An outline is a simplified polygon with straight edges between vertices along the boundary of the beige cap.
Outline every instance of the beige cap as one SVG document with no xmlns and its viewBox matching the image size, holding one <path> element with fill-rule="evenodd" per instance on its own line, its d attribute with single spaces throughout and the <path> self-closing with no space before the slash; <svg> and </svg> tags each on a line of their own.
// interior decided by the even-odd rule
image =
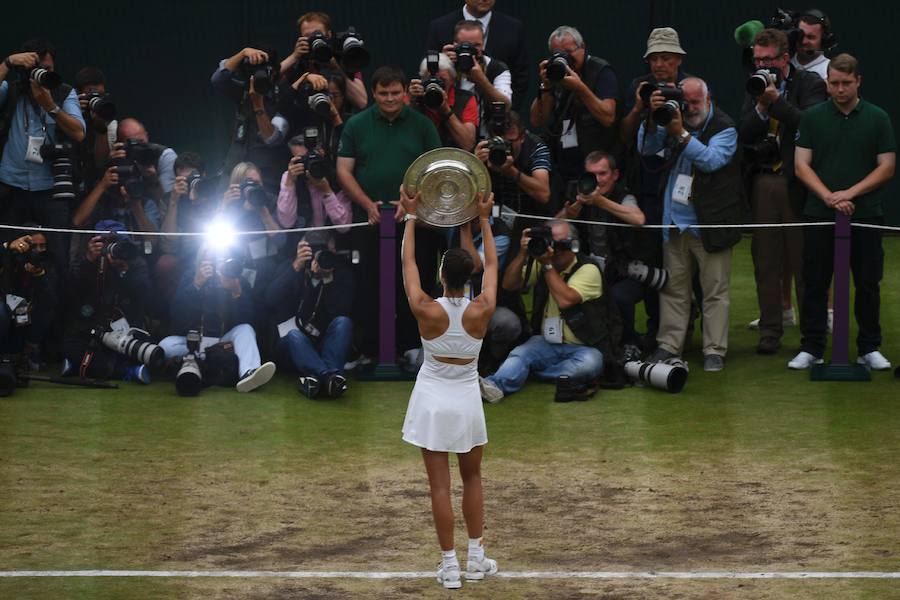
<svg viewBox="0 0 900 600">
<path fill-rule="evenodd" d="M 647 49 L 644 55 L 644 58 L 653 53 L 662 52 L 668 52 L 678 54 L 687 55 L 680 45 L 678 33 L 672 28 L 668 27 L 656 28 L 651 31 L 647 41 Z"/>
</svg>

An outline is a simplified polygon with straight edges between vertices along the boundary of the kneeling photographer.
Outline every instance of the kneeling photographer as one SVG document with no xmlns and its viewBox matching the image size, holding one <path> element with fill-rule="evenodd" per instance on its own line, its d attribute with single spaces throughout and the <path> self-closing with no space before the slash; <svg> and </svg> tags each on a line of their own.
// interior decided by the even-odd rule
<svg viewBox="0 0 900 600">
<path fill-rule="evenodd" d="M 43 234 L 35 230 L 4 245 L 0 252 L 0 283 L 5 302 L 0 305 L 0 354 L 22 354 L 28 359 L 32 371 L 39 371 L 43 365 L 42 348 L 56 313 L 59 300 L 58 275 L 47 250 L 47 240 Z"/>
<path fill-rule="evenodd" d="M 256 319 L 257 306 L 249 282 L 242 277 L 243 259 L 240 254 L 230 249 L 217 250 L 208 245 L 198 252 L 196 267 L 185 275 L 174 297 L 170 310 L 172 335 L 166 337 L 160 343 L 167 359 L 181 359 L 176 379 L 176 389 L 180 395 L 194 396 L 204 387 L 211 385 L 233 386 L 240 392 L 249 392 L 267 383 L 275 373 L 275 364 L 268 362 L 262 365 L 253 323 Z"/>
<path fill-rule="evenodd" d="M 343 370 L 352 341 L 353 327 L 350 317 L 354 299 L 355 279 L 349 264 L 336 250 L 334 236 L 327 231 L 312 231 L 297 246 L 296 256 L 281 265 L 266 293 L 266 305 L 278 321 L 278 353 L 282 361 L 290 363 L 300 374 L 298 385 L 301 392 L 311 399 L 323 394 L 331 398 L 338 398 L 348 387 Z"/>
<path fill-rule="evenodd" d="M 150 382 L 150 369 L 162 366 L 163 354 L 159 347 L 149 342 L 149 335 L 144 329 L 146 314 L 154 297 L 148 267 L 138 247 L 128 235 L 116 233 L 127 229 L 121 222 L 107 220 L 96 223 L 95 230 L 107 230 L 108 234 L 96 235 L 91 238 L 83 255 L 75 258 L 70 270 L 68 288 L 71 295 L 70 314 L 63 344 L 64 356 L 62 376 L 74 376 L 135 381 L 146 384 Z"/>
<path fill-rule="evenodd" d="M 605 273 L 605 280 L 622 316 L 623 326 L 623 341 L 626 356 L 635 358 L 640 355 L 640 337 L 634 327 L 635 306 L 649 294 L 658 294 L 668 280 L 665 270 L 653 266 L 653 245 L 648 243 L 631 228 L 601 225 L 578 225 L 585 239 L 588 252 Z M 626 224 L 641 228 L 645 222 L 645 216 L 639 207 L 637 199 L 620 182 L 620 173 L 614 156 L 595 150 L 585 158 L 585 173 L 578 182 L 574 200 L 566 202 L 564 207 L 556 216 L 562 218 Z"/>
<path fill-rule="evenodd" d="M 548 226 L 534 227 L 523 232 L 520 248 L 503 275 L 502 289 L 513 292 L 527 288 L 533 290 L 531 327 L 532 335 L 526 342 L 516 347 L 493 375 L 480 379 L 482 398 L 492 404 L 521 389 L 531 374 L 542 380 L 557 381 L 557 401 L 585 399 L 592 393 L 593 384 L 603 373 L 604 356 L 593 344 L 599 344 L 612 328 L 599 312 L 594 313 L 602 299 L 602 274 L 595 263 L 576 254 L 579 247 L 577 230 L 566 221 L 551 221 Z"/>
</svg>

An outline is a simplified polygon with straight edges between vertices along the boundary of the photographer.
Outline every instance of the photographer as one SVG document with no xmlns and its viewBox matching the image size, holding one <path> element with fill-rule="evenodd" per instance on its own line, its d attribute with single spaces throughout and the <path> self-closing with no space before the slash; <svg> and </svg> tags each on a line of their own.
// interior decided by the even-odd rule
<svg viewBox="0 0 900 600">
<path fill-rule="evenodd" d="M 125 167 L 114 165 L 107 168 L 103 176 L 77 207 L 72 218 L 72 225 L 82 229 L 86 224 L 107 219 L 117 220 L 126 224 L 124 230 L 157 232 L 162 221 L 157 200 L 162 194 L 161 184 L 156 174 L 156 166 L 152 165 L 137 165 Z M 130 175 L 118 175 L 123 168 L 129 169 Z"/>
<path fill-rule="evenodd" d="M 320 227 L 326 225 L 349 225 L 352 221 L 352 208 L 350 200 L 341 190 L 336 191 L 336 175 L 326 154 L 325 148 L 318 145 L 318 135 L 301 139 L 293 138 L 289 144 L 293 157 L 288 164 L 288 170 L 282 175 L 281 186 L 277 201 L 277 216 L 279 224 L 286 229 L 301 227 Z M 345 233 L 349 228 L 337 230 Z"/>
<path fill-rule="evenodd" d="M 2 152 L 0 169 L 0 221 L 10 224 L 33 222 L 46 227 L 66 228 L 69 223 L 69 204 L 75 193 L 72 178 L 73 144 L 81 143 L 85 136 L 85 125 L 75 92 L 54 71 L 56 55 L 54 48 L 44 40 L 31 40 L 24 43 L 19 53 L 10 55 L 0 62 L 0 145 Z M 68 258 L 68 235 L 52 234 L 47 239 L 58 272 L 65 272 Z M 3 239 L 10 240 L 17 234 L 5 233 Z"/>
<path fill-rule="evenodd" d="M 500 206 L 501 217 L 506 210 L 517 214 L 522 213 L 549 216 L 551 162 L 549 149 L 537 136 L 528 131 L 517 112 L 510 111 L 497 123 L 490 123 L 493 139 L 479 142 L 475 149 L 476 156 L 488 166 L 496 204 Z M 536 221 L 516 217 L 511 226 L 513 243 L 510 253 L 518 252 L 518 242 L 523 230 Z"/>
<path fill-rule="evenodd" d="M 740 224 L 746 222 L 746 208 L 741 181 L 737 148 L 737 133 L 732 119 L 713 104 L 706 82 L 697 78 L 687 78 L 682 83 L 683 101 L 667 100 L 660 89 L 655 90 L 650 99 L 651 116 L 638 132 L 638 148 L 643 156 L 650 156 L 662 151 L 669 167 L 663 194 L 663 265 L 670 278 L 660 294 L 661 322 L 657 338 L 658 348 L 649 358 L 650 362 L 659 362 L 681 355 L 690 315 L 693 275 L 697 264 L 702 293 L 704 371 L 722 371 L 728 342 L 728 313 L 732 247 L 741 239 L 740 230 L 735 228 L 714 228 L 698 230 L 692 225 Z M 664 113 L 669 121 L 664 127 L 657 126 L 656 120 Z"/>
<path fill-rule="evenodd" d="M 585 43 L 580 33 L 574 27 L 560 26 L 550 36 L 548 42 L 551 57 L 539 63 L 540 84 L 538 96 L 531 105 L 530 117 L 532 126 L 545 128 L 545 139 L 550 150 L 556 170 L 552 189 L 554 200 L 559 203 L 569 182 L 580 177 L 585 156 L 596 149 L 613 153 L 616 142 L 616 111 L 618 95 L 618 82 L 614 70 L 607 61 L 587 54 Z"/>
<path fill-rule="evenodd" d="M 245 48 L 231 57 L 220 61 L 219 67 L 211 77 L 212 85 L 232 101 L 237 107 L 231 143 L 225 159 L 225 170 L 232 170 L 238 163 L 251 162 L 258 165 L 266 189 L 274 193 L 278 188 L 279 174 L 287 153 L 283 143 L 289 134 L 290 126 L 287 119 L 277 110 L 279 99 L 279 64 L 273 50 L 259 46 Z"/>
<path fill-rule="evenodd" d="M 160 144 L 151 143 L 148 132 L 141 122 L 133 118 L 126 118 L 119 122 L 117 133 L 117 142 L 113 144 L 113 149 L 109 156 L 114 162 L 123 159 L 136 162 L 140 165 L 155 167 L 155 173 L 158 178 L 161 192 L 170 193 L 174 184 L 175 175 L 173 167 L 178 155 L 173 149 Z"/>
<path fill-rule="evenodd" d="M 244 162 L 235 166 L 231 174 L 229 185 L 222 198 L 217 217 L 229 224 L 236 231 L 266 231 L 267 233 L 254 236 L 241 236 L 237 243 L 242 254 L 249 258 L 245 265 L 247 269 L 246 277 L 257 294 L 263 294 L 265 286 L 270 282 L 278 261 L 278 253 L 286 242 L 286 237 L 268 209 L 273 200 L 263 186 L 260 170 L 254 163 Z"/>
<path fill-rule="evenodd" d="M 756 36 L 752 49 L 754 65 L 759 69 L 751 78 L 742 109 L 739 132 L 744 151 L 746 174 L 750 182 L 750 203 L 755 223 L 795 223 L 800 221 L 802 203 L 805 196 L 803 185 L 794 176 L 794 142 L 803 111 L 827 99 L 826 83 L 813 73 L 794 69 L 789 62 L 788 38 L 784 31 L 765 29 Z M 757 353 L 774 354 L 780 346 L 784 329 L 783 298 L 790 298 L 790 289 L 782 290 L 784 272 L 789 273 L 795 280 L 798 298 L 803 298 L 802 265 L 803 232 L 795 228 L 766 228 L 753 230 L 752 251 L 760 314 Z M 754 85 L 757 93 L 752 95 L 748 89 Z M 789 302 L 786 315 L 793 317 Z"/>
<path fill-rule="evenodd" d="M 656 293 L 650 278 L 639 276 L 648 272 L 646 257 L 640 253 L 634 231 L 628 228 L 599 225 L 580 226 L 584 232 L 590 254 L 601 266 L 623 321 L 623 341 L 626 355 L 634 356 L 640 353 L 641 340 L 634 326 L 635 306 L 649 293 Z M 639 228 L 645 224 L 645 216 L 638 205 L 637 199 L 619 183 L 620 174 L 614 157 L 596 150 L 585 158 L 585 177 L 592 176 L 594 188 L 589 192 L 582 188 L 573 201 L 567 201 L 564 207 L 555 217 L 561 218 L 629 224 Z"/>
<path fill-rule="evenodd" d="M 504 13 L 494 10 L 494 0 L 466 0 L 463 7 L 435 19 L 430 23 L 425 46 L 426 49 L 437 49 L 453 40 L 457 25 L 462 21 L 475 21 L 481 24 L 483 33 L 483 52 L 493 58 L 506 64 L 511 72 L 512 108 L 520 110 L 528 91 L 529 65 L 524 24 L 521 21 Z"/>
<path fill-rule="evenodd" d="M 238 370 L 223 377 L 232 381 L 239 392 L 249 392 L 267 383 L 275 373 L 276 367 L 271 361 L 262 365 L 253 325 L 257 308 L 249 282 L 241 276 L 239 259 L 234 251 L 214 252 L 210 247 L 205 247 L 198 253 L 196 267 L 185 275 L 176 293 L 170 310 L 172 334 L 159 343 L 168 359 L 185 357 L 190 351 L 186 334 L 196 332 L 199 337 L 199 353 L 206 359 L 211 353 L 236 355 Z"/>
<path fill-rule="evenodd" d="M 319 75 L 312 73 L 304 73 L 291 87 L 295 95 L 294 104 L 303 107 L 303 112 L 308 113 L 311 109 L 314 119 L 305 116 L 296 120 L 292 133 L 297 132 L 294 138 L 304 134 L 312 127 L 317 130 L 317 135 L 326 151 L 333 167 L 345 121 L 350 117 L 346 100 L 348 79 L 340 72 L 332 71 L 325 75 Z M 302 123 L 302 127 L 297 126 Z"/>
<path fill-rule="evenodd" d="M 116 106 L 112 103 L 106 90 L 106 77 L 98 67 L 87 66 L 76 72 L 74 83 L 83 117 L 87 125 L 85 138 L 79 146 L 79 161 L 81 185 L 84 190 L 91 189 L 102 175 L 101 167 L 106 163 L 110 156 L 111 146 L 115 138 L 118 125 L 116 118 Z"/>
<path fill-rule="evenodd" d="M 454 43 L 445 45 L 442 50 L 453 62 L 458 74 L 457 88 L 475 94 L 479 109 L 479 118 L 481 122 L 480 137 L 485 138 L 490 135 L 485 118 L 487 113 L 486 108 L 491 102 L 501 102 L 508 108 L 512 100 L 511 77 L 508 67 L 503 63 L 484 54 L 484 27 L 479 20 L 468 20 L 457 23 L 454 32 Z M 462 57 L 457 56 L 457 49 L 462 53 Z"/>
<path fill-rule="evenodd" d="M 127 229 L 123 223 L 104 219 L 94 225 L 94 230 L 106 230 L 112 233 L 93 236 L 88 243 L 84 254 L 74 259 L 69 274 L 68 288 L 70 295 L 69 314 L 63 345 L 64 362 L 61 376 L 79 375 L 83 377 L 110 378 L 150 384 L 150 373 L 146 364 L 140 363 L 133 357 L 115 351 L 99 340 L 105 332 L 127 332 L 132 327 L 143 328 L 147 312 L 156 309 L 152 285 L 147 264 L 130 236 L 114 233 Z"/>
<path fill-rule="evenodd" d="M 353 327 L 350 316 L 356 286 L 351 266 L 336 253 L 334 237 L 328 232 L 308 232 L 297 246 L 296 256 L 281 264 L 266 294 L 266 304 L 278 323 L 278 353 L 282 360 L 291 364 L 300 373 L 299 390 L 311 399 L 323 394 L 331 398 L 338 398 L 348 388 L 343 370 L 352 341 Z"/>
<path fill-rule="evenodd" d="M 427 56 L 420 65 L 420 76 L 426 79 L 411 79 L 408 93 L 413 106 L 428 116 L 438 130 L 443 146 L 453 146 L 469 151 L 475 146 L 476 136 L 479 122 L 478 105 L 474 94 L 455 87 L 456 71 L 450 58 L 444 54 L 438 54 L 438 61 L 436 65 Z M 441 87 L 439 96 L 429 85 L 435 79 Z"/>
<path fill-rule="evenodd" d="M 323 12 L 308 12 L 298 18 L 297 25 L 300 36 L 296 41 L 293 51 L 279 64 L 284 81 L 294 81 L 300 74 L 309 73 L 330 77 L 329 72 L 345 72 L 332 51 L 330 59 L 318 62 L 310 52 L 310 40 L 317 32 L 321 34 L 323 42 L 330 48 L 334 44 L 330 16 Z M 349 113 L 365 109 L 368 105 L 368 94 L 361 73 L 354 68 L 347 73 L 345 95 L 349 105 Z"/>
<path fill-rule="evenodd" d="M 41 370 L 43 365 L 42 348 L 54 319 L 59 302 L 58 275 L 48 254 L 46 237 L 38 231 L 34 230 L 5 245 L 0 251 L 0 288 L 5 300 L 0 306 L 0 353 L 7 354 L 21 353 L 26 356 L 33 371 Z"/>
<path fill-rule="evenodd" d="M 585 344 L 570 327 L 570 317 L 584 309 L 584 304 L 601 297 L 602 276 L 596 264 L 581 258 L 572 250 L 578 239 L 577 232 L 568 222 L 551 220 L 549 227 L 527 229 L 523 232 L 519 251 L 505 271 L 502 283 L 503 290 L 518 291 L 527 285 L 533 292 L 531 328 L 533 335 L 523 344 L 517 346 L 494 374 L 480 380 L 482 397 L 492 404 L 523 388 L 530 373 L 542 380 L 557 380 L 561 377 L 566 377 L 577 386 L 587 385 L 602 374 L 604 357 L 598 349 Z"/>
<path fill-rule="evenodd" d="M 205 166 L 200 156 L 192 152 L 185 152 L 178 156 L 174 164 L 175 182 L 168 198 L 160 231 L 164 233 L 189 232 L 204 232 L 214 216 L 217 209 L 216 188 L 220 178 L 207 176 Z M 184 273 L 190 266 L 201 246 L 203 240 L 198 236 L 166 236 L 160 242 L 161 254 L 153 267 L 159 292 L 167 300 L 171 299 Z"/>
</svg>

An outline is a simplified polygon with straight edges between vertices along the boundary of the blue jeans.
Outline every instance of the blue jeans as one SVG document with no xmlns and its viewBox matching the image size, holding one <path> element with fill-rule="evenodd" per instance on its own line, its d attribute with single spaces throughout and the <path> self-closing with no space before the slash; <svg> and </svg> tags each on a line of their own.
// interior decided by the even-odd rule
<svg viewBox="0 0 900 600">
<path fill-rule="evenodd" d="M 279 352 L 288 354 L 293 365 L 300 374 L 306 376 L 314 376 L 321 379 L 335 373 L 342 374 L 347 355 L 351 346 L 353 333 L 353 325 L 351 319 L 345 316 L 338 316 L 332 320 L 317 344 L 301 331 L 295 329 L 279 341 Z"/>
<path fill-rule="evenodd" d="M 568 375 L 573 382 L 587 382 L 600 376 L 604 364 L 601 352 L 594 347 L 572 344 L 551 344 L 539 335 L 534 335 L 526 342 L 513 350 L 494 375 L 485 378 L 498 386 L 506 396 L 519 390 L 524 386 L 530 372 L 542 380 L 554 380 L 562 375 Z"/>
</svg>

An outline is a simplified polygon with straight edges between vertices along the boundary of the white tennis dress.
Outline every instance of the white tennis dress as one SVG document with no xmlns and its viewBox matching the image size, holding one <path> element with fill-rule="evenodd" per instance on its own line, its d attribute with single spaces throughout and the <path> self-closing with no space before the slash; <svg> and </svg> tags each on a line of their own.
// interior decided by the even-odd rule
<svg viewBox="0 0 900 600">
<path fill-rule="evenodd" d="M 424 356 L 408 406 L 402 431 L 404 441 L 429 450 L 462 453 L 470 451 L 473 447 L 487 443 L 486 425 L 479 386 L 477 366 L 482 340 L 471 336 L 463 329 L 462 316 L 469 303 L 469 299 L 440 297 L 437 301 L 449 315 L 449 326 L 445 333 L 431 340 L 422 339 Z M 474 359 L 466 365 L 449 364 L 435 360 L 434 356 L 451 358 Z"/>
</svg>

